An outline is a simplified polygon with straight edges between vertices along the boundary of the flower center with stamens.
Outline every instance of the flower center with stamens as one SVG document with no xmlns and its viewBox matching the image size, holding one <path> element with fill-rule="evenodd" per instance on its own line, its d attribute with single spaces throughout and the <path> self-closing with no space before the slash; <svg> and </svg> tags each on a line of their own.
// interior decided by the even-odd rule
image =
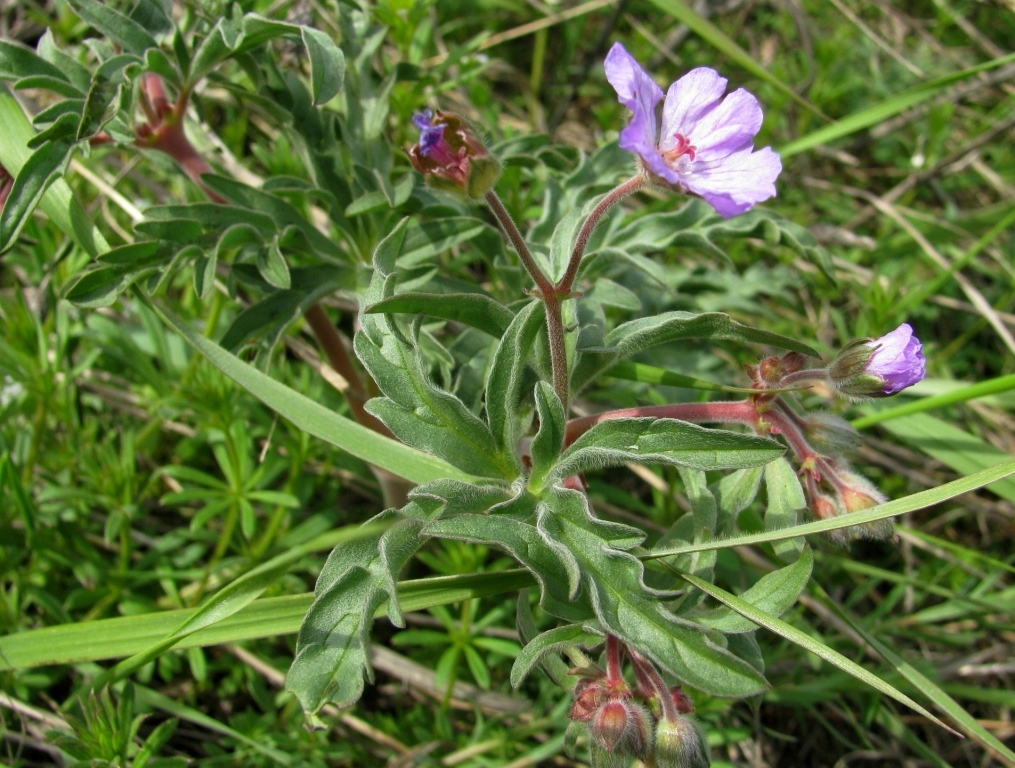
<svg viewBox="0 0 1015 768">
<path fill-rule="evenodd" d="M 676 167 L 677 161 L 682 157 L 687 157 L 689 161 L 694 161 L 696 152 L 696 148 L 691 144 L 689 139 L 679 133 L 674 133 L 673 137 L 677 144 L 661 153 L 663 159 L 672 167 Z"/>
</svg>

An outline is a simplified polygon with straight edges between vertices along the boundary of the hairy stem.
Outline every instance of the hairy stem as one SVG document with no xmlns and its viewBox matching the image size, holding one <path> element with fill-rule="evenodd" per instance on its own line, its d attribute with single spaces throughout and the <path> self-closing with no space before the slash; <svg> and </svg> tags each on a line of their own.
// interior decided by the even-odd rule
<svg viewBox="0 0 1015 768">
<path fill-rule="evenodd" d="M 543 296 L 544 302 L 551 359 L 552 385 L 562 405 L 565 415 L 569 412 L 569 404 L 570 388 L 562 310 L 562 301 L 557 295 Z"/>
<path fill-rule="evenodd" d="M 650 661 L 631 648 L 628 648 L 628 653 L 632 661 L 632 664 L 639 679 L 649 686 L 657 699 L 664 719 L 672 723 L 677 721 L 680 717 L 668 687 L 657 670 Z"/>
<path fill-rule="evenodd" d="M 583 224 L 576 239 L 568 265 L 564 274 L 555 286 L 557 292 L 566 295 L 570 294 L 583 256 L 592 233 L 605 214 L 624 198 L 644 186 L 646 178 L 639 174 L 626 181 L 604 196 L 590 214 Z"/>
<path fill-rule="evenodd" d="M 535 261 L 514 221 L 500 199 L 495 192 L 491 190 L 486 194 L 485 198 L 490 208 L 513 247 L 527 272 L 535 284 L 539 293 L 544 297 L 554 294 L 554 287 Z"/>
<path fill-rule="evenodd" d="M 810 382 L 828 382 L 829 378 L 827 370 L 823 369 L 806 369 L 787 374 L 780 379 L 777 385 L 778 388 L 782 388 L 796 386 Z"/>
<path fill-rule="evenodd" d="M 565 445 L 569 445 L 594 426 L 602 422 L 614 419 L 647 417 L 676 419 L 697 423 L 741 423 L 754 427 L 760 421 L 756 405 L 748 399 L 743 401 L 695 403 L 680 403 L 615 410 L 572 420 L 567 423 L 566 430 Z"/>
<path fill-rule="evenodd" d="M 569 379 L 566 355 L 565 333 L 562 314 L 562 297 L 535 261 L 515 223 L 495 192 L 491 191 L 486 194 L 487 202 L 520 259 L 524 267 L 536 286 L 535 294 L 544 302 L 548 337 L 551 356 L 552 384 L 566 415 L 569 407 Z"/>
<path fill-rule="evenodd" d="M 606 677 L 607 683 L 611 685 L 624 684 L 621 662 L 623 649 L 623 646 L 619 638 L 611 634 L 607 634 L 606 639 Z"/>
</svg>

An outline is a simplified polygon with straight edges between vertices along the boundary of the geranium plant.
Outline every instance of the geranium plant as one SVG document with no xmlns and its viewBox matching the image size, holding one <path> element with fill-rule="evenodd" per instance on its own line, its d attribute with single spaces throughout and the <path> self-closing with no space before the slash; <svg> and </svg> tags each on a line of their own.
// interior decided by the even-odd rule
<svg viewBox="0 0 1015 768">
<path fill-rule="evenodd" d="M 498 575 L 501 591 L 517 591 L 517 629 L 521 644 L 509 676 L 516 687 L 538 670 L 570 696 L 568 746 L 596 766 L 708 766 L 708 733 L 694 717 L 696 695 L 748 699 L 768 688 L 757 628 L 771 629 L 927 716 L 934 717 L 899 690 L 780 619 L 808 585 L 815 559 L 804 533 L 821 532 L 842 548 L 861 538 L 892 539 L 894 507 L 849 461 L 860 436 L 837 412 L 835 400 L 889 397 L 924 379 L 924 348 L 907 322 L 877 338 L 858 338 L 823 360 L 807 328 L 790 338 L 665 294 L 658 255 L 674 247 L 690 248 L 701 263 L 725 257 L 721 243 L 759 237 L 827 270 L 827 256 L 804 230 L 762 206 L 777 194 L 782 161 L 772 148 L 754 146 L 765 116 L 757 98 L 707 66 L 689 70 L 664 91 L 619 42 L 609 50 L 601 70 L 631 119 L 593 156 L 556 152 L 544 139 L 485 140 L 498 129 L 442 108 L 439 97 L 392 114 L 389 98 L 401 75 L 379 75 L 369 62 L 381 35 L 366 11 L 340 3 L 340 46 L 320 29 L 243 12 L 237 3 L 222 17 L 181 22 L 156 4 L 130 16 L 94 0 L 71 0 L 79 18 L 103 34 L 90 69 L 57 48 L 49 32 L 36 49 L 0 42 L 0 76 L 19 87 L 47 87 L 64 98 L 34 117 L 35 134 L 21 150 L 3 155 L 1 246 L 12 247 L 38 201 L 64 193 L 62 174 L 75 153 L 125 152 L 178 168 L 188 181 L 185 198 L 145 206 L 124 241 L 109 247 L 73 205 L 66 224 L 88 256 L 64 295 L 85 310 L 132 298 L 184 335 L 204 356 L 305 432 L 327 439 L 369 464 L 384 502 L 351 541 L 339 542 L 320 570 L 285 683 L 311 722 L 322 723 L 327 705 L 352 706 L 372 678 L 371 636 L 378 613 L 404 628 L 399 579 L 420 551 L 441 540 L 492 548 L 515 560 L 516 568 Z M 197 528 L 221 513 L 223 534 L 211 559 L 222 557 L 235 536 L 254 543 L 262 524 L 253 504 L 276 504 L 267 532 L 276 533 L 299 502 L 265 487 L 267 470 L 251 470 L 244 429 L 229 427 L 215 456 L 232 485 L 178 466 L 163 472 L 179 485 L 166 503 L 207 502 Z M 301 169 L 255 182 L 214 160 L 188 117 L 212 87 L 250 101 L 284 129 Z M 686 499 L 686 510 L 659 533 L 635 518 L 619 522 L 600 509 L 589 481 L 661 466 Z M 181 640 L 250 604 L 300 554 L 282 553 L 228 585 L 160 644 L 103 675 L 102 683 L 125 676 Z M 282 341 L 300 322 L 310 329 L 343 397 L 341 416 L 272 379 Z M 178 319 L 161 298 L 184 289 L 199 303 L 220 292 L 236 305 L 212 342 Z M 773 569 L 751 585 L 723 584 L 717 552 L 746 541 L 766 545 Z M 743 365 L 720 384 L 703 380 L 691 361 L 721 345 Z M 634 389 L 612 404 L 608 381 L 674 383 L 672 401 Z M 276 43 L 304 57 L 303 77 L 283 72 L 266 47 Z M 644 193 L 657 202 L 651 213 L 624 210 L 623 201 Z M 512 196 L 497 194 L 510 174 Z"/>
</svg>

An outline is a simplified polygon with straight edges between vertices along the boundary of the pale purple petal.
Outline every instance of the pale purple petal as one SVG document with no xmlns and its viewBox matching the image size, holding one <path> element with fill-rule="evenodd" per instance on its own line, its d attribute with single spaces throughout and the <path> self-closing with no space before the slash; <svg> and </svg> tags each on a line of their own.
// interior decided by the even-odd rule
<svg viewBox="0 0 1015 768">
<path fill-rule="evenodd" d="M 751 145 L 762 124 L 763 116 L 761 108 L 756 98 L 744 89 L 739 89 L 730 94 L 712 109 L 703 114 L 690 133 L 685 133 L 696 149 L 696 158 L 705 162 L 722 157 Z"/>
<path fill-rule="evenodd" d="M 903 323 L 898 328 L 882 337 L 868 343 L 874 350 L 864 369 L 866 373 L 877 376 L 886 381 L 882 394 L 891 395 L 922 380 L 925 374 L 925 358 L 922 352 L 922 344 L 913 334 L 911 326 L 907 323 Z"/>
<path fill-rule="evenodd" d="M 663 97 L 662 90 L 620 43 L 615 43 L 609 52 L 604 63 L 607 79 L 618 94 L 618 100 L 632 112 L 631 121 L 621 133 L 619 143 L 622 148 L 634 152 L 649 162 L 651 156 L 657 156 L 657 129 L 656 106 Z"/>
<path fill-rule="evenodd" d="M 782 168 L 780 156 L 769 148 L 753 152 L 748 148 L 728 155 L 715 164 L 695 162 L 690 165 L 690 172 L 681 178 L 682 184 L 690 191 L 701 196 L 725 218 L 729 218 L 749 210 L 754 205 L 775 196 L 776 192 L 774 183 Z"/>
<path fill-rule="evenodd" d="M 664 151 L 675 145 L 673 134 L 678 133 L 689 139 L 694 128 L 704 115 L 714 108 L 725 92 L 728 81 L 710 68 L 701 67 L 690 71 L 671 85 L 667 92 L 663 110 L 662 133 L 659 145 Z"/>
<path fill-rule="evenodd" d="M 661 89 L 620 44 L 614 44 L 605 61 L 607 78 L 618 94 L 619 100 L 632 111 L 632 119 L 620 135 L 620 146 L 640 156 L 645 170 L 660 183 L 665 182 L 679 190 L 700 195 L 724 217 L 729 218 L 776 194 L 774 183 L 781 170 L 781 160 L 769 147 L 753 153 L 753 141 L 762 123 L 762 111 L 754 96 L 741 88 L 723 98 L 728 82 L 714 70 L 703 67 L 692 70 L 670 86 L 662 109 L 662 129 L 658 131 L 655 110 L 662 95 Z"/>
</svg>

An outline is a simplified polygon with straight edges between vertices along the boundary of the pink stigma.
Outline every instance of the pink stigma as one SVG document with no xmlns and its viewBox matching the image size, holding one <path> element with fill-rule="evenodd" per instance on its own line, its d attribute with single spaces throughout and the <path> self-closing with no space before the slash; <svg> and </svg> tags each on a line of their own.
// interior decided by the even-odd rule
<svg viewBox="0 0 1015 768">
<path fill-rule="evenodd" d="M 668 164 L 672 165 L 681 157 L 686 155 L 691 161 L 695 160 L 696 149 L 685 136 L 679 133 L 674 133 L 673 136 L 676 142 L 675 146 L 661 153 L 664 159 Z"/>
</svg>

